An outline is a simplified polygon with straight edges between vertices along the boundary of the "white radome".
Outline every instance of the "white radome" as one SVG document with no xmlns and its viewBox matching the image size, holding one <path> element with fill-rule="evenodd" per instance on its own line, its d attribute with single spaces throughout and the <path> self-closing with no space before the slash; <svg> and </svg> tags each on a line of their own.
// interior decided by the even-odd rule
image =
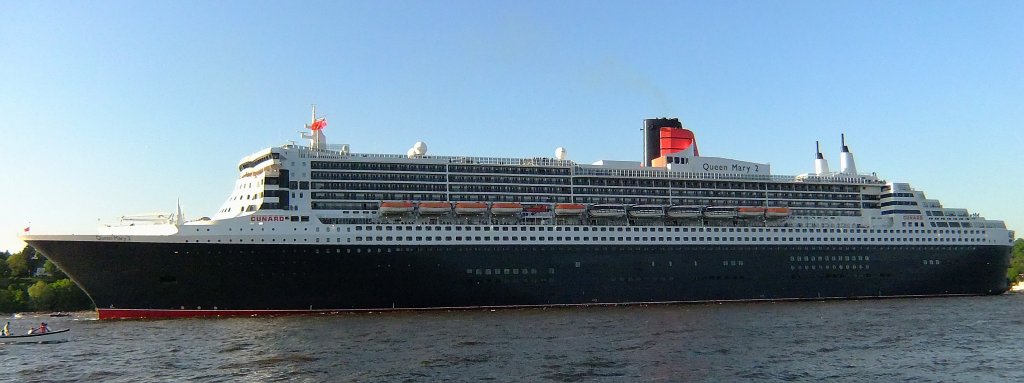
<svg viewBox="0 0 1024 383">
<path fill-rule="evenodd" d="M 426 154 L 427 152 L 427 146 L 425 142 L 419 141 L 414 144 L 413 149 L 415 152 L 415 154 L 421 156 Z"/>
<path fill-rule="evenodd" d="M 408 158 L 412 158 L 416 157 L 416 153 L 415 148 L 409 148 L 407 152 L 407 156 Z"/>
<path fill-rule="evenodd" d="M 565 160 L 567 155 L 567 150 L 563 147 L 557 147 L 555 151 L 555 158 L 559 160 Z"/>
</svg>

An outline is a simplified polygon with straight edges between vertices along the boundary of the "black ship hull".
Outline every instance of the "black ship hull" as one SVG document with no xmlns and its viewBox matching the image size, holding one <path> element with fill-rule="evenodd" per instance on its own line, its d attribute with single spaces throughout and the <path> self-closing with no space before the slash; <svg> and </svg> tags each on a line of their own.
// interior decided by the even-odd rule
<svg viewBox="0 0 1024 383">
<path fill-rule="evenodd" d="M 690 245 L 686 246 L 574 245 L 360 246 L 223 244 L 29 240 L 31 245 L 46 255 L 84 289 L 96 305 L 101 318 L 195 316 L 367 310 L 706 301 L 853 298 L 868 297 L 1000 294 L 1008 289 L 1005 273 L 1011 256 L 1008 246 L 753 245 Z"/>
</svg>

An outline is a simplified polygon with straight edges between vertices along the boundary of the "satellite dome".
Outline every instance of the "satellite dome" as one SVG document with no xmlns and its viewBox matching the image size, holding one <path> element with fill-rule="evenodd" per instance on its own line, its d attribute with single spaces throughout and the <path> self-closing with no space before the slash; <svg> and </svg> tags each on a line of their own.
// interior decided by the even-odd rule
<svg viewBox="0 0 1024 383">
<path fill-rule="evenodd" d="M 407 156 L 408 158 L 412 158 L 416 157 L 416 155 L 415 148 L 410 148 L 407 152 Z"/>
<path fill-rule="evenodd" d="M 426 154 L 427 152 L 427 146 L 424 142 L 420 141 L 415 143 L 412 149 L 414 150 L 416 155 L 420 155 L 421 156 Z"/>
<path fill-rule="evenodd" d="M 557 147 L 555 151 L 555 158 L 559 160 L 565 160 L 566 158 L 567 152 L 565 148 L 563 147 Z"/>
</svg>

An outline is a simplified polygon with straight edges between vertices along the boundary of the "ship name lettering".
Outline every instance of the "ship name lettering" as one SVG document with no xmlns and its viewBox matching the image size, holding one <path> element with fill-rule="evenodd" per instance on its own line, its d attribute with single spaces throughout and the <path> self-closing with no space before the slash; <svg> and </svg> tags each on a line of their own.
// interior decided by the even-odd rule
<svg viewBox="0 0 1024 383">
<path fill-rule="evenodd" d="M 123 236 L 111 235 L 109 236 L 96 236 L 95 239 L 99 241 L 117 241 L 126 242 L 131 240 L 130 236 Z"/>
<path fill-rule="evenodd" d="M 732 165 L 732 170 L 736 172 L 741 172 L 750 173 L 751 168 L 750 166 L 746 166 L 735 164 Z"/>
<path fill-rule="evenodd" d="M 253 222 L 282 222 L 288 219 L 284 216 L 251 216 L 250 219 Z"/>
<path fill-rule="evenodd" d="M 706 163 L 703 164 L 703 169 L 706 171 L 725 171 L 729 170 L 728 166 L 724 165 L 717 165 Z"/>
</svg>

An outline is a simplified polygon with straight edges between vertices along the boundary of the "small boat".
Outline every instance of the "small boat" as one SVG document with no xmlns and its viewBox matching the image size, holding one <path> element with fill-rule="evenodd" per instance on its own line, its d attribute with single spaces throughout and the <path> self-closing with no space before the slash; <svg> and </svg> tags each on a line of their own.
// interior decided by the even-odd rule
<svg viewBox="0 0 1024 383">
<path fill-rule="evenodd" d="M 675 205 L 668 208 L 667 215 L 672 218 L 697 218 L 701 216 L 701 206 L 689 206 Z"/>
<path fill-rule="evenodd" d="M 450 212 L 452 208 L 450 203 L 446 202 L 419 202 L 419 214 L 445 214 Z"/>
<path fill-rule="evenodd" d="M 513 203 L 503 202 L 496 202 L 491 205 L 491 213 L 495 215 L 510 215 L 517 214 L 523 211 L 523 206 L 519 203 L 511 202 Z"/>
<path fill-rule="evenodd" d="M 455 205 L 455 213 L 457 214 L 466 215 L 481 214 L 487 211 L 487 204 L 483 202 L 457 202 Z"/>
<path fill-rule="evenodd" d="M 765 214 L 767 218 L 782 218 L 790 216 L 790 209 L 785 207 L 771 207 L 767 208 Z"/>
<path fill-rule="evenodd" d="M 548 205 L 532 205 L 525 208 L 525 211 L 529 213 L 545 213 L 550 211 L 550 209 Z"/>
<path fill-rule="evenodd" d="M 740 207 L 737 209 L 737 213 L 740 218 L 751 218 L 760 217 L 764 216 L 766 209 L 763 207 Z"/>
<path fill-rule="evenodd" d="M 629 211 L 629 216 L 636 218 L 659 218 L 665 216 L 665 211 L 663 206 L 659 205 L 636 205 L 631 207 Z"/>
<path fill-rule="evenodd" d="M 62 312 L 55 312 L 48 315 L 51 317 L 68 317 L 72 315 L 70 313 Z"/>
<path fill-rule="evenodd" d="M 591 207 L 589 211 L 589 216 L 597 218 L 616 218 L 624 216 L 626 214 L 624 206 L 620 205 L 612 204 L 599 204 Z"/>
<path fill-rule="evenodd" d="M 555 205 L 555 214 L 559 216 L 566 216 L 579 215 L 583 213 L 586 209 L 585 205 L 581 204 L 573 203 L 561 203 Z"/>
<path fill-rule="evenodd" d="M 737 215 L 737 208 L 733 207 L 713 206 L 705 209 L 703 214 L 706 218 L 715 219 L 720 219 L 735 218 Z"/>
<path fill-rule="evenodd" d="M 70 329 L 61 329 L 42 333 L 22 335 L 18 335 L 0 336 L 0 343 L 5 343 L 9 344 L 18 343 L 53 343 L 66 341 Z"/>
<path fill-rule="evenodd" d="M 413 203 L 408 201 L 389 201 L 383 202 L 380 205 L 379 211 L 381 215 L 390 215 L 411 213 L 414 207 Z"/>
</svg>

